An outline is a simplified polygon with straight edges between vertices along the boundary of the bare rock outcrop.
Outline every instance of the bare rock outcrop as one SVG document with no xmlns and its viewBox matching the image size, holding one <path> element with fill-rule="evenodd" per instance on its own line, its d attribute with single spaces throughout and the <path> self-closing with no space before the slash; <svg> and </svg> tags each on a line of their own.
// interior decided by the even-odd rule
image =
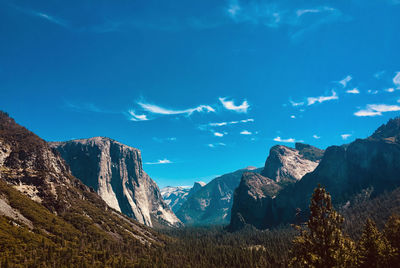
<svg viewBox="0 0 400 268">
<path fill-rule="evenodd" d="M 232 231 L 239 230 L 248 224 L 260 229 L 263 229 L 272 224 L 275 219 L 266 211 L 271 211 L 274 200 L 281 190 L 294 184 L 298 181 L 302 179 L 304 175 L 313 171 L 318 165 L 324 151 L 310 145 L 297 143 L 294 149 L 283 145 L 276 145 L 271 148 L 263 170 L 260 174 L 248 172 L 243 174 L 239 186 L 235 191 L 233 204 L 231 214 L 231 219 L 229 227 Z"/>
<path fill-rule="evenodd" d="M 182 224 L 164 201 L 157 185 L 143 170 L 141 154 L 139 150 L 105 137 L 93 137 L 95 138 L 74 140 L 65 142 L 53 142 L 49 144 L 59 152 L 71 168 L 72 174 L 81 180 L 86 185 L 94 189 L 109 206 L 150 227 L 157 226 L 170 226 L 177 227 Z"/>
</svg>

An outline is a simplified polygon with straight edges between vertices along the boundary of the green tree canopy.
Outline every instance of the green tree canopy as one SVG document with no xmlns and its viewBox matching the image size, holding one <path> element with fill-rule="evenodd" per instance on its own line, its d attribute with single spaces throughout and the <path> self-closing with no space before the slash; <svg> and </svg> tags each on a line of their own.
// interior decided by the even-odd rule
<svg viewBox="0 0 400 268">
<path fill-rule="evenodd" d="M 314 191 L 311 199 L 310 210 L 310 217 L 307 223 L 307 228 L 301 230 L 301 234 L 295 238 L 292 252 L 293 256 L 291 263 L 292 266 L 309 267 L 349 267 L 354 266 L 356 253 L 354 243 L 342 234 L 342 226 L 344 219 L 333 209 L 330 195 L 324 188 L 319 185 Z"/>
</svg>

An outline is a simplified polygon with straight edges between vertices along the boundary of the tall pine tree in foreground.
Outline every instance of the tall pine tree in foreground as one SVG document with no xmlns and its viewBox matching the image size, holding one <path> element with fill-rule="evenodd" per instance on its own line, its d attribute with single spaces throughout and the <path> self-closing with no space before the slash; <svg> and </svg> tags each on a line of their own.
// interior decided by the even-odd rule
<svg viewBox="0 0 400 268">
<path fill-rule="evenodd" d="M 298 226 L 302 233 L 294 239 L 293 243 L 292 258 L 290 264 L 295 267 L 354 267 L 356 252 L 354 242 L 350 239 L 344 236 L 342 232 L 343 217 L 336 212 L 332 207 L 331 196 L 319 185 L 314 191 L 311 201 L 310 208 L 310 217 L 307 223 L 307 228 L 302 230 Z"/>
</svg>

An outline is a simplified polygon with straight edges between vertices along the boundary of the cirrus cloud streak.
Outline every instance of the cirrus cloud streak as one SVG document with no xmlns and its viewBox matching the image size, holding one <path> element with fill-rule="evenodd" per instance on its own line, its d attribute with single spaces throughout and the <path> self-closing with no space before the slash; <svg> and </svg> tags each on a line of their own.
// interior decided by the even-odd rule
<svg viewBox="0 0 400 268">
<path fill-rule="evenodd" d="M 375 104 L 374 104 L 368 104 L 365 109 L 362 109 L 354 113 L 355 116 L 362 117 L 380 116 L 383 114 L 381 113 L 389 112 L 400 111 L 400 106 L 398 105 Z"/>
</svg>

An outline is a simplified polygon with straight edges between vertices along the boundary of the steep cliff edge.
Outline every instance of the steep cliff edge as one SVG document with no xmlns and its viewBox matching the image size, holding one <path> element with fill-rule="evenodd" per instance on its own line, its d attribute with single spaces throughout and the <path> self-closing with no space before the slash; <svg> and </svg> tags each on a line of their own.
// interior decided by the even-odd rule
<svg viewBox="0 0 400 268">
<path fill-rule="evenodd" d="M 291 148 L 286 146 L 280 145 L 273 146 L 265 163 L 264 169 L 261 173 L 262 175 L 271 179 L 277 182 L 283 182 L 292 183 L 298 181 L 306 174 L 314 170 L 317 166 L 323 154 L 323 150 L 317 148 L 309 145 L 296 143 L 296 148 Z"/>
<path fill-rule="evenodd" d="M 142 167 L 142 162 L 140 150 L 122 144 L 109 138 L 101 137 L 93 137 L 95 138 L 75 140 L 64 142 L 53 142 L 49 145 L 58 151 L 68 164 L 70 166 L 72 174 L 81 180 L 86 185 L 93 188 L 103 199 L 109 206 L 148 226 L 170 226 L 177 227 L 182 224 L 163 200 L 159 189 L 155 182 L 145 173 Z"/>
<path fill-rule="evenodd" d="M 395 118 L 380 127 L 369 137 L 365 139 L 358 139 L 349 144 L 338 146 L 331 146 L 326 149 L 322 159 L 314 171 L 306 174 L 298 181 L 287 186 L 280 191 L 274 199 L 268 199 L 263 213 L 268 220 L 262 228 L 267 228 L 281 224 L 291 223 L 298 221 L 306 220 L 309 214 L 308 205 L 314 188 L 319 184 L 325 187 L 332 196 L 333 204 L 338 208 L 345 207 L 349 209 L 360 200 L 371 199 L 378 197 L 387 191 L 391 191 L 400 186 L 400 118 Z"/>
<path fill-rule="evenodd" d="M 262 228 L 266 225 L 268 220 L 265 213 L 267 203 L 274 198 L 281 188 L 279 184 L 272 180 L 256 173 L 247 172 L 243 174 L 240 184 L 234 193 L 233 206 L 232 205 L 230 228 L 232 230 L 237 230 L 242 228 L 249 223 L 257 228 Z"/>
<path fill-rule="evenodd" d="M 14 222 L 10 225 L 19 226 L 25 232 L 30 232 L 56 244 L 67 241 L 64 247 L 79 248 L 78 242 L 87 243 L 88 248 L 96 241 L 113 244 L 126 245 L 133 243 L 146 244 L 156 244 L 160 242 L 155 233 L 148 228 L 132 220 L 111 208 L 93 191 L 72 175 L 68 166 L 58 153 L 52 150 L 46 142 L 33 133 L 18 124 L 5 113 L 0 112 L 0 215 L 6 216 Z"/>
<path fill-rule="evenodd" d="M 270 150 L 263 171 L 259 174 L 249 172 L 243 174 L 239 186 L 235 191 L 233 204 L 231 213 L 230 230 L 234 231 L 243 228 L 247 223 L 257 228 L 262 229 L 272 224 L 271 219 L 266 213 L 267 210 L 271 210 L 271 204 L 281 190 L 297 182 L 306 174 L 313 171 L 318 165 L 324 151 L 307 144 L 296 143 L 295 148 L 279 145 L 273 146 Z"/>
</svg>

